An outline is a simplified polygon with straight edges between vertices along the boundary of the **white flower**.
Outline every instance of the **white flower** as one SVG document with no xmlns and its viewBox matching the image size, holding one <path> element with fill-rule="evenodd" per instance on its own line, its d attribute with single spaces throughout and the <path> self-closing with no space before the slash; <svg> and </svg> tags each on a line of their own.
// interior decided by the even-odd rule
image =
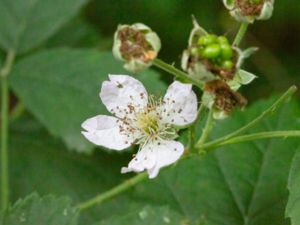
<svg viewBox="0 0 300 225">
<path fill-rule="evenodd" d="M 190 84 L 183 84 L 177 81 L 173 82 L 169 87 L 166 94 L 163 99 L 156 101 L 153 97 L 148 95 L 142 83 L 132 77 L 125 75 L 109 75 L 109 81 L 104 81 L 101 88 L 100 97 L 103 103 L 106 107 L 114 116 L 99 115 L 85 121 L 81 126 L 85 129 L 82 133 L 88 140 L 97 145 L 116 150 L 123 150 L 134 144 L 140 144 L 139 151 L 130 162 L 128 167 L 123 167 L 121 171 L 123 173 L 132 172 L 141 172 L 147 170 L 150 178 L 156 177 L 160 169 L 173 163 L 178 160 L 184 151 L 184 147 L 181 143 L 173 140 L 177 137 L 176 130 L 179 126 L 185 126 L 191 123 L 196 119 L 197 113 L 197 98 Z"/>
</svg>

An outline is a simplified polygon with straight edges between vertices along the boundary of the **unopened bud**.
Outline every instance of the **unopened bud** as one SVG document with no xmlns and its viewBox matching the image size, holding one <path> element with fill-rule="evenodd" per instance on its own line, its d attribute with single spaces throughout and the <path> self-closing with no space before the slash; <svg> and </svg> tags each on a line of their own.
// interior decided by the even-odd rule
<svg viewBox="0 0 300 225">
<path fill-rule="evenodd" d="M 225 6 L 229 11 L 230 9 L 230 13 L 237 21 L 241 22 L 252 23 L 256 20 L 265 20 L 269 19 L 272 15 L 274 6 L 274 0 L 223 0 L 223 2 Z"/>
<path fill-rule="evenodd" d="M 158 35 L 154 32 L 147 26 L 140 23 L 136 23 L 132 25 L 119 25 L 117 30 L 114 36 L 113 53 L 116 58 L 120 60 L 125 62 L 124 68 L 131 72 L 136 73 L 150 66 L 153 60 L 156 58 L 161 47 L 161 43 Z"/>
</svg>

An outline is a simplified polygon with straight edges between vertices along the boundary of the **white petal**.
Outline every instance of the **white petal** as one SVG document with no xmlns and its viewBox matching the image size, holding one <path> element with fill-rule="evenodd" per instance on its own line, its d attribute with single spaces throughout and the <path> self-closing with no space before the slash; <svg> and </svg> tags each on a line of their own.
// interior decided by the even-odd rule
<svg viewBox="0 0 300 225">
<path fill-rule="evenodd" d="M 123 118 L 130 110 L 129 107 L 133 108 L 138 111 L 146 106 L 148 101 L 148 96 L 146 90 L 141 82 L 127 75 L 109 75 L 110 81 L 104 81 L 101 88 L 100 97 L 103 103 L 109 111 L 119 118 Z"/>
<path fill-rule="evenodd" d="M 129 163 L 128 167 L 123 167 L 121 171 L 123 173 L 134 171 L 135 172 L 141 172 L 147 170 L 150 179 L 155 178 L 158 174 L 160 169 L 171 164 L 175 162 L 180 158 L 184 151 L 184 146 L 180 142 L 172 141 L 160 141 L 162 142 L 148 143 L 144 148 L 140 150 L 133 160 Z"/>
<path fill-rule="evenodd" d="M 163 116 L 164 121 L 175 125 L 182 126 L 192 123 L 196 119 L 197 115 L 197 98 L 195 94 L 192 89 L 192 85 L 188 84 L 184 84 L 176 81 L 170 85 L 164 98 L 164 105 L 165 113 L 161 116 Z"/>
<path fill-rule="evenodd" d="M 102 115 L 99 115 L 86 120 L 81 127 L 87 131 L 82 131 L 82 134 L 91 142 L 97 145 L 116 150 L 122 150 L 130 146 L 133 141 L 133 138 L 120 133 L 119 125 L 117 121 L 119 120 L 114 117 Z"/>
</svg>

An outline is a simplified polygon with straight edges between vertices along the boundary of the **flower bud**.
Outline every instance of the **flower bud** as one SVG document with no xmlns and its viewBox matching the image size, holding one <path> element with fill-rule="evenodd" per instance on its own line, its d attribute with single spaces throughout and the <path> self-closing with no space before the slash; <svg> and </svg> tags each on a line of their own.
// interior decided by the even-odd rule
<svg viewBox="0 0 300 225">
<path fill-rule="evenodd" d="M 272 15 L 274 6 L 274 0 L 223 0 L 223 2 L 226 8 L 230 10 L 230 14 L 238 21 L 240 22 L 253 23 L 255 19 L 256 20 L 265 20 L 269 19 Z"/>
<path fill-rule="evenodd" d="M 216 119 L 221 119 L 225 118 L 238 106 L 242 108 L 247 104 L 247 102 L 246 98 L 241 95 L 240 93 L 236 92 L 230 88 L 230 87 L 226 82 L 219 80 L 215 80 L 206 83 L 204 88 L 204 92 L 202 98 L 202 103 L 207 107 L 211 109 L 212 109 L 213 107 L 214 111 L 213 117 Z"/>
<path fill-rule="evenodd" d="M 119 25 L 116 31 L 114 36 L 113 53 L 115 57 L 120 60 L 125 62 L 124 68 L 131 72 L 136 73 L 150 66 L 152 62 L 156 57 L 161 47 L 161 43 L 158 35 L 154 32 L 147 26 L 140 23 L 136 23 L 132 25 Z"/>
<path fill-rule="evenodd" d="M 181 62 L 181 66 L 183 70 L 200 81 L 205 82 L 214 80 L 220 78 L 226 80 L 232 80 L 234 76 L 239 69 L 243 61 L 244 57 L 243 52 L 238 48 L 230 45 L 228 39 L 224 36 L 217 36 L 212 34 L 208 34 L 202 27 L 201 28 L 195 19 L 193 21 L 194 25 L 189 38 L 188 47 L 183 53 Z"/>
</svg>

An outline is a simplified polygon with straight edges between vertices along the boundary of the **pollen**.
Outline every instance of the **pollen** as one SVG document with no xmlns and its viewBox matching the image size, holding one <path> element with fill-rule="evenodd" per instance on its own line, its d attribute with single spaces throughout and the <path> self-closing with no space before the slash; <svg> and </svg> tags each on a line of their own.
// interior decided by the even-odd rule
<svg viewBox="0 0 300 225">
<path fill-rule="evenodd" d="M 158 119 L 156 115 L 156 114 L 150 112 L 150 113 L 143 114 L 145 113 L 139 113 L 137 116 L 137 121 L 139 128 L 145 132 L 150 135 L 150 134 L 154 134 L 158 132 L 159 130 Z"/>
</svg>

